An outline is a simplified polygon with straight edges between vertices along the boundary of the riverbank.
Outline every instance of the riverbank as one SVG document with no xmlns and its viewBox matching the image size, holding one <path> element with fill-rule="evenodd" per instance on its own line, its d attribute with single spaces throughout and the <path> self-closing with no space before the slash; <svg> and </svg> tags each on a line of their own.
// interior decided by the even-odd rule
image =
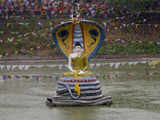
<svg viewBox="0 0 160 120">
<path fill-rule="evenodd" d="M 55 25 L 59 24 L 57 19 L 45 20 L 47 19 L 18 19 L 14 18 L 14 19 L 5 20 L 0 29 L 0 58 L 4 58 L 22 56 L 35 56 L 46 57 L 50 56 L 53 57 L 57 56 L 61 56 L 57 49 L 52 37 L 52 31 L 55 26 Z M 96 21 L 101 24 L 104 28 L 106 32 L 106 38 L 102 44 L 102 47 L 98 50 L 97 55 L 110 55 L 121 55 L 125 56 L 137 54 L 159 54 L 160 52 L 160 24 L 146 24 L 148 23 L 143 24 L 129 23 L 128 25 L 127 21 L 122 24 L 122 23 L 117 22 L 113 22 L 105 26 L 106 20 L 107 19 L 97 19 Z"/>
</svg>

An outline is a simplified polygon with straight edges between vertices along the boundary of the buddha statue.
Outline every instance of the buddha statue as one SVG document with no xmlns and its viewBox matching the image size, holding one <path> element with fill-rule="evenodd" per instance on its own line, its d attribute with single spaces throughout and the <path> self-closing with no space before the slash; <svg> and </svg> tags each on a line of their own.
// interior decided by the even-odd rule
<svg viewBox="0 0 160 120">
<path fill-rule="evenodd" d="M 57 86 L 56 93 L 52 96 L 48 97 L 46 103 L 51 106 L 57 106 L 59 105 L 70 106 L 83 105 L 81 106 L 88 105 L 98 105 L 111 104 L 112 101 L 110 96 L 104 96 L 102 93 L 100 82 L 94 73 L 88 71 L 89 66 L 88 61 L 96 52 L 100 46 L 105 36 L 104 37 L 104 32 L 102 27 L 94 21 L 82 20 L 76 21 L 78 20 L 72 20 L 74 21 L 69 21 L 62 24 L 56 26 L 53 31 L 53 37 L 58 48 L 67 58 L 68 60 L 68 72 L 66 72 L 60 75 L 59 79 L 57 81 Z"/>
<path fill-rule="evenodd" d="M 80 43 L 78 42 L 77 41 L 73 49 L 73 52 L 69 55 L 68 60 L 68 67 L 70 71 L 71 72 L 64 73 L 64 76 L 69 76 L 73 77 L 74 75 L 78 73 L 79 76 L 84 76 L 91 75 L 92 73 L 87 71 L 88 69 L 88 58 L 84 53 L 82 49 L 82 47 Z"/>
<path fill-rule="evenodd" d="M 73 53 L 70 54 L 68 58 L 68 67 L 70 71 L 74 73 L 75 72 L 77 71 L 79 74 L 85 73 L 88 69 L 88 59 L 82 51 L 82 48 L 79 42 L 78 41 L 75 45 L 74 50 L 73 48 Z"/>
</svg>

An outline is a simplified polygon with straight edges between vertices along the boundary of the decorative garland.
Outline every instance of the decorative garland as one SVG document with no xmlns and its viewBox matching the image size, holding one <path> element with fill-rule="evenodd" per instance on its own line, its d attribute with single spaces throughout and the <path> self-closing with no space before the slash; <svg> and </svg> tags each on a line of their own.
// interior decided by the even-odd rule
<svg viewBox="0 0 160 120">
<path fill-rule="evenodd" d="M 145 71 L 147 72 L 137 73 L 131 73 L 123 72 L 119 73 L 115 72 L 108 72 L 101 74 L 100 73 L 95 75 L 98 77 L 100 77 L 107 80 L 112 79 L 122 79 L 120 78 L 133 79 L 139 77 L 143 77 L 144 79 L 147 78 L 152 77 L 152 76 L 160 74 L 160 72 L 151 72 Z M 48 75 L 42 74 L 44 75 L 40 74 L 22 74 L 24 75 L 18 74 L 8 74 L 4 75 L 0 75 L 0 80 L 18 79 L 24 79 L 35 80 L 50 79 L 54 79 L 58 80 L 59 79 L 58 75 Z"/>
<path fill-rule="evenodd" d="M 56 78 L 56 80 L 59 78 L 54 75 L 47 75 L 33 74 L 32 75 L 26 74 L 22 75 L 18 74 L 13 75 L 7 74 L 9 75 L 0 75 L 0 80 L 13 79 L 33 79 L 38 80 L 45 79 L 49 79 Z"/>
<path fill-rule="evenodd" d="M 66 64 L 49 64 L 47 65 L 0 65 L 0 72 L 1 70 L 5 70 L 12 71 L 17 70 L 17 69 L 22 71 L 23 70 L 25 71 L 30 69 L 31 68 L 41 68 L 45 67 L 50 68 L 55 68 L 57 67 L 60 71 L 63 68 L 68 68 L 68 65 Z M 126 62 L 112 62 L 108 63 L 110 62 L 106 63 L 93 63 L 89 64 L 89 66 L 92 70 L 93 67 L 99 67 L 108 65 L 113 68 L 117 69 L 121 66 L 127 65 L 131 66 L 132 65 L 142 64 L 146 64 L 150 66 L 155 66 L 160 63 L 160 60 L 153 60 L 149 61 L 142 61 Z"/>
</svg>

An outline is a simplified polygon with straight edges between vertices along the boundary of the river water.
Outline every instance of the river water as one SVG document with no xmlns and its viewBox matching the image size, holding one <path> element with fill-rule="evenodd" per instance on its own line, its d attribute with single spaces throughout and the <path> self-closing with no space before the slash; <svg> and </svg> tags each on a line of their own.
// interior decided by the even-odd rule
<svg viewBox="0 0 160 120">
<path fill-rule="evenodd" d="M 95 67 L 92 71 L 96 73 L 97 77 L 101 82 L 102 89 L 104 95 L 112 96 L 113 100 L 113 104 L 109 107 L 105 106 L 79 107 L 55 107 L 49 108 L 45 103 L 46 97 L 51 96 L 56 89 L 56 77 L 58 77 L 60 72 L 66 71 L 66 69 L 50 68 L 42 68 L 40 69 L 36 68 L 32 68 L 26 71 L 14 70 L 16 71 L 1 71 L 0 75 L 17 75 L 21 76 L 23 74 L 31 75 L 34 74 L 53 74 L 54 76 L 53 78 L 43 77 L 41 79 L 29 78 L 18 78 L 12 77 L 8 79 L 0 79 L 0 120 L 62 120 L 160 120 L 160 83 L 159 66 L 155 67 L 151 67 L 147 65 L 143 64 L 138 64 L 133 66 L 121 66 L 117 69 L 107 66 L 99 67 Z"/>
</svg>

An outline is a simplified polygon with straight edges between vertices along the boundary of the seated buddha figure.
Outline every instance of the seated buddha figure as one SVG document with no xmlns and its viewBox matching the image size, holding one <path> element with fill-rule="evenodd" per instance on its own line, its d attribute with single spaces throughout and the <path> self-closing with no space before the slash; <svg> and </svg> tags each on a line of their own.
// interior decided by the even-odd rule
<svg viewBox="0 0 160 120">
<path fill-rule="evenodd" d="M 88 68 L 88 58 L 84 53 L 82 50 L 82 47 L 80 43 L 78 41 L 75 45 L 74 50 L 73 48 L 73 53 L 70 54 L 68 58 L 68 67 L 71 72 L 70 73 L 71 76 L 75 74 L 73 73 L 78 73 L 80 75 L 89 74 L 88 70 L 87 72 Z"/>
</svg>

